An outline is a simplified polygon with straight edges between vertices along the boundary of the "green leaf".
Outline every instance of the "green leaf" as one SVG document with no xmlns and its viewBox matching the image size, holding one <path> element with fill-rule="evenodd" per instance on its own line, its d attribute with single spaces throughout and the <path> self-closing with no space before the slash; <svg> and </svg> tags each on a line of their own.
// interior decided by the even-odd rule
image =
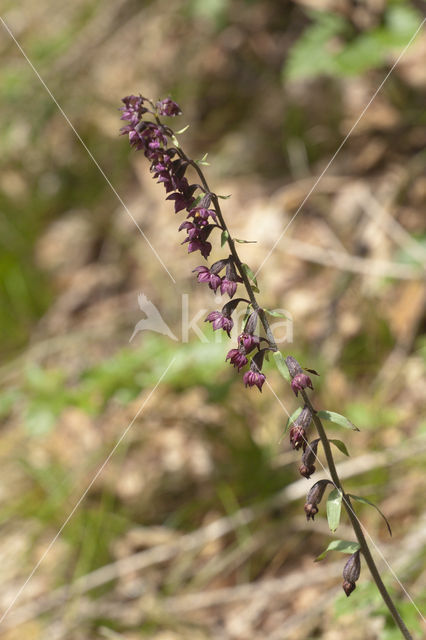
<svg viewBox="0 0 426 640">
<path fill-rule="evenodd" d="M 274 351 L 273 355 L 277 368 L 282 376 L 287 382 L 291 382 L 291 377 L 289 372 L 284 358 L 280 351 Z"/>
<path fill-rule="evenodd" d="M 271 310 L 264 308 L 263 310 L 269 315 L 274 316 L 272 317 L 284 318 L 288 319 L 288 316 L 283 312 L 276 310 Z"/>
<path fill-rule="evenodd" d="M 390 536 L 392 536 L 392 531 L 388 520 L 383 513 L 379 508 L 379 507 L 372 502 L 365 498 L 351 494 L 348 494 L 349 497 L 361 503 L 363 503 L 373 507 L 377 510 L 384 520 L 387 526 Z"/>
<path fill-rule="evenodd" d="M 336 446 L 343 454 L 349 457 L 350 454 L 349 453 L 346 446 L 341 440 L 335 439 L 329 439 L 329 443 L 330 442 Z"/>
<path fill-rule="evenodd" d="M 205 195 L 199 195 L 197 196 L 194 201 L 191 205 L 192 208 L 194 208 L 199 205 L 199 204 L 202 200 L 204 196 Z"/>
<path fill-rule="evenodd" d="M 226 243 L 229 237 L 229 233 L 227 230 L 223 230 L 221 236 L 221 247 L 223 247 Z"/>
<path fill-rule="evenodd" d="M 326 507 L 327 513 L 327 517 L 330 530 L 333 532 L 337 529 L 340 521 L 341 510 L 342 496 L 342 492 L 336 488 L 331 491 L 327 499 Z"/>
<path fill-rule="evenodd" d="M 354 430 L 359 432 L 359 429 L 348 419 L 344 416 L 338 413 L 329 411 L 321 410 L 317 414 L 320 419 L 328 420 L 345 428 Z"/>
<path fill-rule="evenodd" d="M 234 238 L 234 242 L 241 243 L 257 243 L 257 241 L 251 241 L 240 239 Z"/>
<path fill-rule="evenodd" d="M 178 148 L 180 147 L 179 143 L 175 135 L 173 134 L 172 133 L 171 138 L 172 140 L 174 145 Z"/>
<path fill-rule="evenodd" d="M 242 263 L 242 267 L 248 278 L 250 279 L 252 283 L 252 287 L 255 292 L 259 292 L 257 280 L 254 273 L 246 263 Z"/>
<path fill-rule="evenodd" d="M 356 552 L 360 547 L 359 543 L 355 542 L 340 540 L 333 540 L 328 546 L 325 551 L 322 552 L 315 560 L 315 562 L 322 560 L 326 556 L 329 551 L 338 551 L 342 553 L 352 554 Z"/>
<path fill-rule="evenodd" d="M 221 195 L 217 195 L 218 198 L 223 199 L 229 199 L 231 197 L 231 193 L 230 195 L 225 195 L 227 196 Z"/>
<path fill-rule="evenodd" d="M 345 25 L 345 21 L 339 16 L 329 13 L 317 11 L 309 11 L 309 16 L 314 22 L 307 27 L 291 48 L 283 71 L 284 79 L 292 80 L 313 77 L 323 74 L 334 75 L 339 71 L 335 53 L 328 45 L 329 41 L 341 33 Z"/>
<path fill-rule="evenodd" d="M 302 410 L 302 407 L 298 407 L 291 415 L 288 419 L 286 425 L 284 432 L 284 434 L 286 433 L 289 427 L 296 419 L 300 414 Z"/>
<path fill-rule="evenodd" d="M 181 129 L 175 132 L 176 135 L 179 135 L 183 133 L 188 129 L 190 125 L 189 124 L 187 125 Z"/>
</svg>

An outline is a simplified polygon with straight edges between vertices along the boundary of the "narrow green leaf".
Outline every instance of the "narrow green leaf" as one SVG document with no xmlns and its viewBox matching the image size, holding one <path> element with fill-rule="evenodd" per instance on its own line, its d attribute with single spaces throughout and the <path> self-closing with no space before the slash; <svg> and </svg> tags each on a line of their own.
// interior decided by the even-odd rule
<svg viewBox="0 0 426 640">
<path fill-rule="evenodd" d="M 263 310 L 269 315 L 274 316 L 272 317 L 284 318 L 288 319 L 288 316 L 283 312 L 276 310 L 271 310 L 264 308 Z"/>
<path fill-rule="evenodd" d="M 210 166 L 210 163 L 205 161 L 198 161 L 197 164 L 201 166 Z"/>
<path fill-rule="evenodd" d="M 257 241 L 251 241 L 240 239 L 234 238 L 234 241 L 238 243 L 257 243 Z"/>
<path fill-rule="evenodd" d="M 289 372 L 284 358 L 280 351 L 274 351 L 273 355 L 277 368 L 282 376 L 287 382 L 291 382 L 291 377 Z"/>
<path fill-rule="evenodd" d="M 229 237 L 229 233 L 227 230 L 223 230 L 221 236 L 221 247 L 223 247 L 226 243 Z"/>
<path fill-rule="evenodd" d="M 191 207 L 194 208 L 199 205 L 203 198 L 203 194 L 202 196 L 201 194 L 197 196 L 193 202 L 192 201 Z"/>
<path fill-rule="evenodd" d="M 326 507 L 327 513 L 327 517 L 330 530 L 333 532 L 337 529 L 340 521 L 341 510 L 342 496 L 342 492 L 337 488 L 331 491 L 327 499 Z"/>
<path fill-rule="evenodd" d="M 359 543 L 355 542 L 340 540 L 334 540 L 329 543 L 328 547 L 315 559 L 315 562 L 322 560 L 326 556 L 329 551 L 338 551 L 342 553 L 352 554 L 356 552 L 360 547 Z"/>
<path fill-rule="evenodd" d="M 330 442 L 336 446 L 343 454 L 349 457 L 350 454 L 349 453 L 346 446 L 341 440 L 333 439 L 329 439 L 329 443 Z"/>
<path fill-rule="evenodd" d="M 302 410 L 302 407 L 298 407 L 291 415 L 288 419 L 286 425 L 284 432 L 284 434 L 285 434 L 290 426 L 296 419 L 300 414 Z"/>
<path fill-rule="evenodd" d="M 172 133 L 171 138 L 172 140 L 174 145 L 178 148 L 180 147 L 179 143 L 175 135 L 173 134 Z"/>
<path fill-rule="evenodd" d="M 257 280 L 254 273 L 246 263 L 242 263 L 242 265 L 241 265 L 247 276 L 251 281 L 252 283 L 252 287 L 255 292 L 259 292 Z"/>
<path fill-rule="evenodd" d="M 179 135 L 183 133 L 188 129 L 190 125 L 188 123 L 186 126 L 179 130 L 174 133 L 177 135 Z"/>
<path fill-rule="evenodd" d="M 257 281 L 253 271 L 251 269 L 246 263 L 242 263 L 242 266 L 244 270 L 250 279 L 257 285 Z"/>
<path fill-rule="evenodd" d="M 359 429 L 348 419 L 344 416 L 335 412 L 322 410 L 317 413 L 319 418 L 327 420 L 339 425 L 345 428 L 354 430 L 359 432 Z"/>
<path fill-rule="evenodd" d="M 218 198 L 223 199 L 228 199 L 232 196 L 230 195 L 232 194 L 224 196 L 222 195 L 217 195 Z"/>
<path fill-rule="evenodd" d="M 206 161 L 208 156 L 208 152 L 206 153 L 205 153 L 203 157 L 201 159 L 202 162 Z"/>
<path fill-rule="evenodd" d="M 363 503 L 373 507 L 377 510 L 384 520 L 387 526 L 390 536 L 392 536 L 392 531 L 388 520 L 381 510 L 379 508 L 377 505 L 365 498 L 351 494 L 348 494 L 349 497 L 361 503 Z"/>
</svg>

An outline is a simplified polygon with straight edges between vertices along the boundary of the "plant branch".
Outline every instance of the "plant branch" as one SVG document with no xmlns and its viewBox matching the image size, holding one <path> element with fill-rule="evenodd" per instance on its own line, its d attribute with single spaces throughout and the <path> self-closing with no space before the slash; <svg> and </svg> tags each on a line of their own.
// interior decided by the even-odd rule
<svg viewBox="0 0 426 640">
<path fill-rule="evenodd" d="M 305 390 L 301 390 L 301 394 L 305 403 L 310 410 L 323 447 L 332 480 L 342 493 L 342 500 L 363 555 L 375 583 L 396 624 L 406 640 L 413 640 L 392 599 L 383 582 L 370 550 L 360 523 L 354 511 L 349 497 L 345 492 L 337 472 L 329 441 L 324 427 Z M 196 171 L 206 192 L 210 194 L 217 217 L 223 230 L 228 232 L 227 242 L 233 259 L 242 279 L 252 306 L 254 310 L 258 311 L 259 317 L 272 350 L 278 351 L 274 336 L 264 311 L 258 303 L 251 283 L 243 267 L 233 239 L 230 234 L 222 213 L 217 195 L 213 194 L 210 190 L 204 175 L 198 164 L 186 156 L 180 148 L 179 155 L 189 163 Z"/>
</svg>

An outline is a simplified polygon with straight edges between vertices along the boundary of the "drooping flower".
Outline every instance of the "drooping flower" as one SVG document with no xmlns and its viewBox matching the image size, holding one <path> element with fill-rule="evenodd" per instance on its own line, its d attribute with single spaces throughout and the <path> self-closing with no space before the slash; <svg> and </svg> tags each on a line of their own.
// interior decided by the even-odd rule
<svg viewBox="0 0 426 640">
<path fill-rule="evenodd" d="M 303 373 L 299 373 L 293 378 L 291 382 L 291 387 L 294 392 L 296 396 L 298 396 L 298 392 L 307 388 L 313 389 L 312 381 L 308 375 Z"/>
<path fill-rule="evenodd" d="M 191 240 L 190 241 L 188 237 L 184 242 L 188 242 L 188 254 L 199 250 L 202 256 L 207 259 L 210 254 L 212 247 L 211 243 L 196 238 Z"/>
<path fill-rule="evenodd" d="M 261 372 L 264 356 L 267 350 L 268 349 L 262 349 L 256 353 L 253 357 L 251 362 L 249 371 L 246 372 L 243 377 L 243 381 L 246 387 L 258 386 L 259 391 L 262 391 L 262 387 L 267 377 Z"/>
<path fill-rule="evenodd" d="M 245 373 L 243 377 L 243 381 L 246 387 L 249 386 L 251 387 L 256 386 L 258 387 L 259 391 L 262 391 L 262 387 L 267 377 L 262 373 L 258 371 L 254 370 L 250 368 L 250 370 Z"/>
<path fill-rule="evenodd" d="M 141 95 L 137 96 L 133 95 L 130 95 L 123 98 L 122 101 L 125 105 L 119 109 L 122 111 L 121 120 L 129 121 L 133 125 L 137 125 L 141 119 L 143 114 L 149 110 L 144 106 L 145 99 Z"/>
<path fill-rule="evenodd" d="M 159 115 L 172 117 L 177 116 L 183 114 L 178 104 L 174 102 L 171 98 L 165 98 L 164 100 L 158 101 L 156 105 L 157 109 Z"/>
<path fill-rule="evenodd" d="M 231 255 L 228 260 L 226 267 L 226 274 L 222 281 L 220 288 L 222 295 L 227 293 L 231 299 L 235 294 L 237 288 L 237 284 L 242 282 L 242 279 L 238 275 Z"/>
<path fill-rule="evenodd" d="M 291 356 L 287 356 L 286 361 L 287 366 L 292 379 L 291 383 L 291 387 L 294 392 L 297 397 L 299 392 L 307 388 L 313 389 L 312 381 L 308 375 L 304 373 L 302 368 L 295 358 Z"/>
<path fill-rule="evenodd" d="M 260 340 L 258 336 L 252 335 L 244 332 L 238 336 L 238 343 L 244 347 L 245 353 L 249 353 L 256 347 L 260 345 Z"/>
<path fill-rule="evenodd" d="M 238 371 L 248 363 L 248 359 L 242 349 L 238 348 L 238 349 L 234 348 L 229 351 L 226 357 L 225 361 L 229 359 L 231 364 L 238 369 Z"/>
<path fill-rule="evenodd" d="M 209 313 L 205 320 L 212 323 L 213 330 L 223 329 L 229 336 L 234 324 L 232 318 L 219 311 L 214 311 Z"/>
<path fill-rule="evenodd" d="M 209 268 L 205 266 L 200 266 L 192 271 L 197 272 L 197 276 L 198 282 L 204 282 L 208 283 L 209 287 L 216 293 L 217 288 L 220 286 L 222 280 L 221 277 L 211 272 Z"/>
</svg>

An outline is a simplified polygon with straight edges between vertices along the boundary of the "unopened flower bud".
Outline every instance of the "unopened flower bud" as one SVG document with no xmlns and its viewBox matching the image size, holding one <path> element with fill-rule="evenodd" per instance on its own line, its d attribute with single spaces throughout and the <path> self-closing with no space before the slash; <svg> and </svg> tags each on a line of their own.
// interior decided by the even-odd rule
<svg viewBox="0 0 426 640">
<path fill-rule="evenodd" d="M 353 554 L 352 554 L 346 563 L 343 570 L 343 583 L 342 587 L 347 597 L 355 590 L 356 586 L 356 582 L 360 575 L 360 550 L 358 550 Z"/>
<path fill-rule="evenodd" d="M 320 502 L 323 496 L 326 486 L 331 482 L 328 480 L 320 480 L 313 485 L 307 495 L 306 502 L 304 508 L 308 521 L 310 519 L 314 520 L 314 516 L 318 513 L 318 508 L 317 506 Z"/>
<path fill-rule="evenodd" d="M 304 373 L 302 368 L 298 362 L 295 358 L 291 356 L 286 356 L 286 362 L 290 375 L 292 379 L 291 384 L 292 389 L 297 397 L 298 392 L 307 388 L 313 389 L 312 381 L 308 375 Z"/>
<path fill-rule="evenodd" d="M 303 446 L 304 450 L 306 446 L 307 438 L 306 431 L 311 423 L 312 415 L 310 408 L 306 405 L 305 405 L 298 417 L 294 421 L 290 429 L 290 442 L 292 446 L 296 450 Z"/>
<path fill-rule="evenodd" d="M 288 369 L 291 377 L 293 378 L 298 374 L 303 373 L 303 369 L 302 368 L 295 358 L 291 356 L 287 356 L 285 360 Z"/>
<path fill-rule="evenodd" d="M 299 471 L 301 475 L 309 479 L 311 475 L 315 472 L 315 467 L 314 463 L 317 456 L 317 450 L 319 438 L 307 445 L 302 457 L 301 465 L 299 467 Z"/>
<path fill-rule="evenodd" d="M 299 373 L 292 379 L 291 383 L 291 387 L 297 397 L 299 391 L 301 391 L 307 388 L 313 389 L 312 381 L 308 375 L 303 373 Z"/>
</svg>

